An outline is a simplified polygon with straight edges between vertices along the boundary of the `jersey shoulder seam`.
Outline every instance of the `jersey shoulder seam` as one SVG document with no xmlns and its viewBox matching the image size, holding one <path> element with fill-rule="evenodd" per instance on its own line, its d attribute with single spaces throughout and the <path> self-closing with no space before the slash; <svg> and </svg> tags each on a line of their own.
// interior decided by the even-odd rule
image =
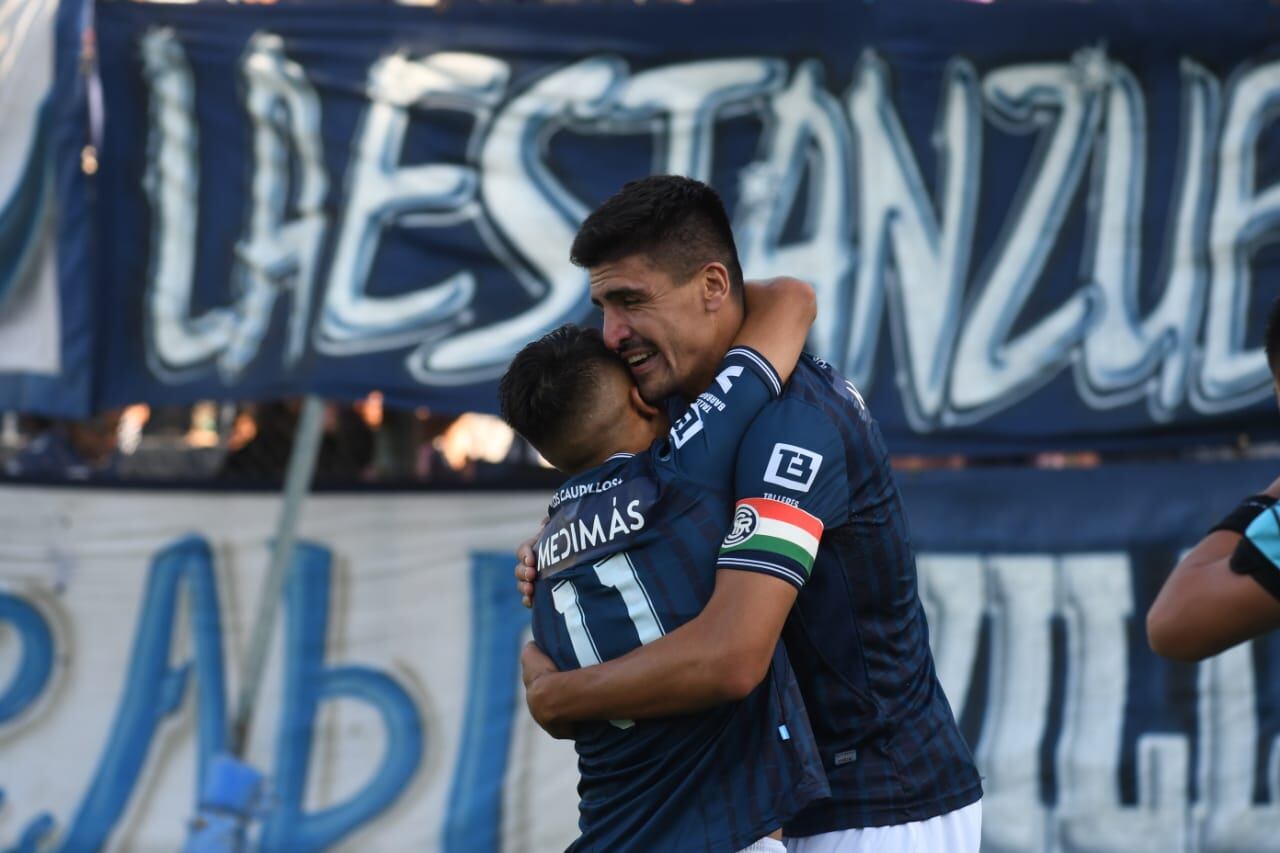
<svg viewBox="0 0 1280 853">
<path fill-rule="evenodd" d="M 765 406 L 748 427 L 747 435 L 762 421 L 762 417 L 771 407 L 789 403 L 793 403 L 811 410 L 823 419 L 827 428 L 833 432 L 836 437 L 840 437 L 841 433 L 838 426 L 832 418 L 817 402 L 797 396 L 786 396 L 785 391 L 783 396 L 769 402 Z M 842 442 L 837 442 L 841 457 L 845 456 L 845 449 Z"/>
</svg>

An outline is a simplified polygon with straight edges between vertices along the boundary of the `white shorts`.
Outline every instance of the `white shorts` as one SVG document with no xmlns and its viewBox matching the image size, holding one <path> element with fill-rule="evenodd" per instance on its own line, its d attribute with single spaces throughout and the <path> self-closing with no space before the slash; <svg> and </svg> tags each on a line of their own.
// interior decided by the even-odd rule
<svg viewBox="0 0 1280 853">
<path fill-rule="evenodd" d="M 930 819 L 899 825 L 846 830 L 786 840 L 787 853 L 978 853 L 981 840 L 981 800 L 967 806 Z"/>
<path fill-rule="evenodd" d="M 765 837 L 753 843 L 738 853 L 786 853 L 787 847 L 781 842 L 769 837 Z"/>
</svg>

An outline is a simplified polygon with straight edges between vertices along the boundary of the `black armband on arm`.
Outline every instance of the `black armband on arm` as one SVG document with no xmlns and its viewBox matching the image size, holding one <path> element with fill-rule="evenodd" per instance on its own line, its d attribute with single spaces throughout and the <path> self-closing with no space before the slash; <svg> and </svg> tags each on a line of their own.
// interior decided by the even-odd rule
<svg viewBox="0 0 1280 853">
<path fill-rule="evenodd" d="M 1247 528 L 1229 560 L 1229 568 L 1237 574 L 1250 575 L 1266 590 L 1280 600 L 1280 513 L 1274 505 L 1257 514 Z"/>
<path fill-rule="evenodd" d="M 1248 497 L 1244 500 L 1216 525 L 1210 529 L 1210 533 L 1218 531 L 1228 531 L 1243 535 L 1254 519 L 1277 503 L 1277 499 L 1265 494 L 1259 494 Z"/>
<path fill-rule="evenodd" d="M 1229 560 L 1229 568 L 1237 574 L 1252 576 L 1268 593 L 1280 600 L 1280 570 L 1247 535 L 1239 543 Z"/>
</svg>

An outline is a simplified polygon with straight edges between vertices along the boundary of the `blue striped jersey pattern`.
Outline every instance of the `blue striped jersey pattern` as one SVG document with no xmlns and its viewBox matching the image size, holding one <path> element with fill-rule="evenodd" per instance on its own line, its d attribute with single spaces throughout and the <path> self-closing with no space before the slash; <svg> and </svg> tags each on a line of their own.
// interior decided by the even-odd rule
<svg viewBox="0 0 1280 853">
<path fill-rule="evenodd" d="M 803 696 L 833 796 L 812 805 L 785 826 L 787 835 L 805 836 L 847 829 L 901 824 L 931 818 L 970 804 L 981 797 L 981 783 L 970 752 L 936 676 L 909 533 L 881 434 L 855 387 L 823 361 L 804 356 L 779 400 L 765 407 L 742 440 L 736 464 L 735 500 L 786 504 L 821 522 L 821 534 L 811 566 L 803 549 L 789 546 L 751 550 L 750 543 L 724 549 L 722 568 L 769 573 L 800 588 L 782 636 Z"/>
</svg>

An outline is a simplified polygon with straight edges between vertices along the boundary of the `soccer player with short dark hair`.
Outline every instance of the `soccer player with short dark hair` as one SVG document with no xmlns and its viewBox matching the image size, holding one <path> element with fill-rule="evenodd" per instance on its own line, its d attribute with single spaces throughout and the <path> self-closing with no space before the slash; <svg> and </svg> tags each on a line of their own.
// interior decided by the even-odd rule
<svg viewBox="0 0 1280 853">
<path fill-rule="evenodd" d="M 596 330 L 565 326 L 524 347 L 500 382 L 502 416 L 570 479 L 553 495 L 547 524 L 536 546 L 545 578 L 537 590 L 533 624 L 535 640 L 563 670 L 613 659 L 680 626 L 703 610 L 715 585 L 715 557 L 732 515 L 732 463 L 741 437 L 760 410 L 777 395 L 796 363 L 815 310 L 812 289 L 795 279 L 751 286 L 752 317 L 704 390 L 676 423 L 642 399 L 623 362 Z M 766 677 L 739 701 L 723 702 L 691 714 L 654 719 L 583 722 L 572 728 L 580 767 L 580 836 L 571 850 L 715 851 L 764 850 L 779 844 L 765 837 L 829 790 L 798 688 L 781 644 L 775 639 Z"/>
<path fill-rule="evenodd" d="M 1181 661 L 1199 661 L 1280 627 L 1280 508 L 1276 506 L 1280 493 L 1280 478 L 1261 493 L 1245 498 L 1178 563 L 1147 614 L 1147 634 L 1152 649 L 1161 656 Z M 1277 392 L 1280 396 L 1280 299 L 1271 306 L 1266 329 L 1264 350 Z"/>
<path fill-rule="evenodd" d="M 789 850 L 810 853 L 839 850 L 972 852 L 980 846 L 981 781 L 935 672 L 907 526 L 880 433 L 856 389 L 825 362 L 805 355 L 779 399 L 768 403 L 746 432 L 734 463 L 735 525 L 721 547 L 713 593 L 705 610 L 677 630 L 606 664 L 562 672 L 530 646 L 522 657 L 529 709 L 545 728 L 583 720 L 659 717 L 695 711 L 750 692 L 765 673 L 774 640 L 782 636 L 806 705 L 832 793 L 783 825 Z M 585 220 L 573 245 L 572 258 L 589 270 L 592 301 L 603 309 L 605 343 L 624 358 L 644 399 L 655 406 L 672 397 L 690 401 L 710 382 L 744 318 L 742 305 L 731 297 L 742 278 L 727 215 L 713 190 L 686 177 L 657 176 L 630 183 Z M 526 597 L 533 589 L 535 557 L 526 542 L 517 571 Z M 796 544 L 816 542 L 816 557 Z"/>
</svg>

